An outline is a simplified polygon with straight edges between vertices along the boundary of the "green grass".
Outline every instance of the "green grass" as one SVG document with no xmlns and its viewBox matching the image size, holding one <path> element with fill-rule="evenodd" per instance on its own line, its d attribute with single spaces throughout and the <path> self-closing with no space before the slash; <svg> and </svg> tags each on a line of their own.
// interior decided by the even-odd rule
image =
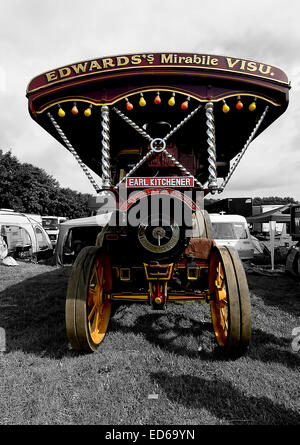
<svg viewBox="0 0 300 445">
<path fill-rule="evenodd" d="M 292 329 L 300 324 L 300 288 L 297 282 L 286 276 L 269 277 L 247 274 L 251 292 L 253 325 L 251 348 L 245 356 L 235 359 L 228 359 L 217 349 L 210 320 L 209 308 L 206 303 L 169 304 L 166 312 L 152 312 L 147 305 L 131 304 L 117 307 L 104 342 L 95 354 L 80 354 L 69 349 L 65 335 L 64 316 L 65 295 L 69 269 L 23 262 L 17 267 L 0 266 L 0 326 L 6 331 L 6 352 L 0 354 L 0 424 L 34 424 L 181 425 L 258 424 L 300 424 L 300 398 L 299 385 L 300 353 L 292 350 Z M 158 399 L 148 399 L 151 394 L 158 394 Z"/>
</svg>

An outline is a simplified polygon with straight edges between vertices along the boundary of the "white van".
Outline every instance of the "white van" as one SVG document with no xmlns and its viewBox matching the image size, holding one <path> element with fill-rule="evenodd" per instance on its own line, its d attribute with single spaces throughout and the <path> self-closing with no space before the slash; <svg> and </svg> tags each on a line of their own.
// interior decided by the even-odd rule
<svg viewBox="0 0 300 445">
<path fill-rule="evenodd" d="M 251 259 L 254 257 L 254 247 L 251 240 L 251 236 L 249 230 L 245 217 L 239 215 L 217 214 L 209 214 L 212 225 L 213 233 L 213 238 L 217 245 L 229 245 L 235 248 L 239 254 L 239 255 L 242 260 Z"/>
<path fill-rule="evenodd" d="M 42 225 L 45 230 L 47 233 L 54 248 L 56 245 L 59 233 L 59 228 L 60 224 L 61 224 L 67 220 L 68 219 L 64 217 L 50 216 L 42 216 Z"/>
</svg>

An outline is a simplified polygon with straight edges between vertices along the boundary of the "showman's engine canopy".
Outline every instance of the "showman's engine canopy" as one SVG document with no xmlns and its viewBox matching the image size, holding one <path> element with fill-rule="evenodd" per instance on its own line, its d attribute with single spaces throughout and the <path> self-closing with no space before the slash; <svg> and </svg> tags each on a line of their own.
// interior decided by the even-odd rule
<svg viewBox="0 0 300 445">
<path fill-rule="evenodd" d="M 249 344 L 251 335 L 251 312 L 248 286 L 242 263 L 234 249 L 227 247 L 217 247 L 213 241 L 209 215 L 201 207 L 201 197 L 222 192 L 250 144 L 257 136 L 274 122 L 287 109 L 290 84 L 283 70 L 267 64 L 233 57 L 184 53 L 146 53 L 101 58 L 68 65 L 49 71 L 34 78 L 28 85 L 27 94 L 31 117 L 64 146 L 75 158 L 97 193 L 115 197 L 116 207 L 109 223 L 102 229 L 93 246 L 84 247 L 77 256 L 71 270 L 66 298 L 66 328 L 69 341 L 74 349 L 94 351 L 102 341 L 107 329 L 113 303 L 123 301 L 141 302 L 151 305 L 152 309 L 166 309 L 167 303 L 178 300 L 197 302 L 204 299 L 210 304 L 212 320 L 218 346 L 230 353 L 245 351 Z M 101 178 L 98 183 L 91 171 Z"/>
</svg>

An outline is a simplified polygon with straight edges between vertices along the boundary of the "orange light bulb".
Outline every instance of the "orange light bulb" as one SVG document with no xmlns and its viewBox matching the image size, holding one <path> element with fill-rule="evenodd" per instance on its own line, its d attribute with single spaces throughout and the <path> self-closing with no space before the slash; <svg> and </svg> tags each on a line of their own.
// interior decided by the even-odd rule
<svg viewBox="0 0 300 445">
<path fill-rule="evenodd" d="M 78 113 L 79 112 L 77 107 L 75 103 L 71 110 L 71 112 L 73 115 L 77 115 Z"/>
<path fill-rule="evenodd" d="M 185 101 L 181 104 L 181 108 L 182 110 L 186 110 L 188 107 L 188 101 L 187 100 Z"/>
<path fill-rule="evenodd" d="M 237 110 L 241 110 L 243 107 L 243 102 L 242 104 L 241 100 L 238 100 L 236 104 L 236 108 Z"/>
<path fill-rule="evenodd" d="M 159 93 L 158 93 L 155 98 L 154 101 L 155 104 L 160 104 L 161 103 L 161 99 Z"/>
</svg>

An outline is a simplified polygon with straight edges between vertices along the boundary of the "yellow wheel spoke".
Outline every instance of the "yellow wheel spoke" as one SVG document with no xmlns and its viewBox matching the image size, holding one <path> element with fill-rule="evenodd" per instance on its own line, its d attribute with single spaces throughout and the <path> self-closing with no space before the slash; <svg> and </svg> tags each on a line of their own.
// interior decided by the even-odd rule
<svg viewBox="0 0 300 445">
<path fill-rule="evenodd" d="M 97 334 L 99 330 L 99 313 L 98 308 L 97 308 L 94 319 L 92 325 L 92 332 Z"/>
<path fill-rule="evenodd" d="M 102 287 L 103 281 L 103 276 L 104 270 L 103 266 L 99 265 L 101 266 L 96 267 L 95 273 L 97 280 L 97 285 L 101 287 Z"/>
<path fill-rule="evenodd" d="M 96 309 L 96 305 L 94 305 L 90 312 L 88 316 L 88 321 L 90 322 L 91 319 Z"/>
<path fill-rule="evenodd" d="M 223 326 L 224 331 L 226 331 L 227 333 L 228 327 L 228 317 L 226 311 L 224 314 L 224 310 L 221 309 L 220 312 L 221 317 L 223 321 L 222 328 Z"/>
</svg>

